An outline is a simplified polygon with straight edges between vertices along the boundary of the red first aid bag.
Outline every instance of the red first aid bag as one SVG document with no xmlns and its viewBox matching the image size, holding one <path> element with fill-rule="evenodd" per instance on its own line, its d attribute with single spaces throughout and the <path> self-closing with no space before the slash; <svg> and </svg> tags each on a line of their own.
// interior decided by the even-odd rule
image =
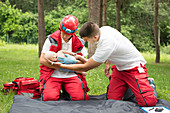
<svg viewBox="0 0 170 113">
<path fill-rule="evenodd" d="M 18 94 L 19 95 L 23 95 L 29 97 L 33 99 L 38 98 L 40 97 L 39 84 L 38 80 L 37 80 L 33 78 L 27 78 L 19 77 L 21 78 L 17 78 L 13 81 L 9 83 L 4 84 L 4 87 L 5 93 L 9 93 L 7 92 L 12 91 Z"/>
</svg>

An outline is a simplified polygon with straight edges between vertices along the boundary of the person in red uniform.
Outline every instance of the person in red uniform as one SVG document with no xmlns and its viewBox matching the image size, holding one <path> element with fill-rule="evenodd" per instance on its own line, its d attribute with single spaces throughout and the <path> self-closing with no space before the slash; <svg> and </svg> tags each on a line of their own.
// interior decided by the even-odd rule
<svg viewBox="0 0 170 113">
<path fill-rule="evenodd" d="M 74 101 L 75 100 L 87 100 L 90 98 L 87 94 L 88 89 L 86 80 L 85 76 L 83 76 L 77 73 L 65 71 L 61 69 L 55 69 L 55 67 L 49 63 L 45 57 L 45 53 L 49 51 L 52 51 L 56 53 L 61 50 L 64 50 L 76 53 L 80 55 L 85 56 L 87 55 L 87 52 L 85 48 L 80 40 L 75 34 L 77 32 L 78 26 L 78 21 L 76 17 L 72 15 L 67 15 L 61 20 L 60 25 L 60 30 L 55 31 L 55 32 L 48 36 L 43 46 L 42 52 L 40 58 L 40 64 L 42 64 L 40 67 L 40 78 L 39 78 L 41 90 L 41 100 L 44 101 L 55 101 L 59 99 L 60 95 L 60 90 L 63 88 L 70 95 L 70 99 Z M 66 61 L 62 61 L 62 63 L 67 64 L 75 64 L 78 62 L 75 60 L 64 60 Z"/>
<path fill-rule="evenodd" d="M 84 64 L 73 64 L 67 65 L 59 63 L 58 62 L 53 64 L 57 68 L 62 68 L 71 70 L 76 71 L 87 71 L 96 67 L 100 65 L 105 62 L 106 62 L 105 72 L 105 76 L 109 78 L 111 78 L 107 94 L 107 99 L 122 100 L 123 97 L 128 88 L 130 88 L 134 94 L 137 102 L 140 106 L 155 106 L 157 102 L 157 100 L 154 94 L 154 91 L 150 85 L 148 79 L 149 75 L 147 73 L 146 62 L 143 56 L 142 55 L 130 41 L 118 31 L 115 29 L 109 26 L 104 26 L 100 28 L 99 27 L 98 25 L 92 22 L 85 22 L 80 29 L 79 34 L 85 41 L 93 43 L 97 43 L 97 47 L 93 56 Z M 112 74 L 110 74 L 110 69 L 113 69 L 112 70 Z M 111 68 L 111 63 L 114 64 Z M 68 58 L 64 58 L 65 60 Z"/>
</svg>

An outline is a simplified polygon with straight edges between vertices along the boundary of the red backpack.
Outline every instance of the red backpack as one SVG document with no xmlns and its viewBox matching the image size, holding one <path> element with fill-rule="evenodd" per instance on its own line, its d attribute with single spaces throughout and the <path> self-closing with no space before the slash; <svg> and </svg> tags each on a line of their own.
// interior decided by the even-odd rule
<svg viewBox="0 0 170 113">
<path fill-rule="evenodd" d="M 4 86 L 5 94 L 6 94 L 10 91 L 12 91 L 17 94 L 19 95 L 23 95 L 31 98 L 32 99 L 39 98 L 40 96 L 39 88 L 39 84 L 38 80 L 37 80 L 33 78 L 27 78 L 19 77 L 21 78 L 17 78 L 13 81 L 9 83 L 3 84 Z"/>
</svg>

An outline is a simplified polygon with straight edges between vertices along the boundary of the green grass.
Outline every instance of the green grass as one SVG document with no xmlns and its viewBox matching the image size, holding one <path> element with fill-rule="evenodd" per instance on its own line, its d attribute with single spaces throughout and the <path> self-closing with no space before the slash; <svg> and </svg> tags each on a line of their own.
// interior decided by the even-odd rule
<svg viewBox="0 0 170 113">
<path fill-rule="evenodd" d="M 38 79 L 39 75 L 39 65 L 38 50 L 38 46 L 36 45 L 13 45 L 9 44 L 11 45 L 0 46 L 0 84 L 0 89 L 4 88 L 3 87 L 3 84 L 6 83 L 13 81 L 16 77 L 33 77 L 37 79 Z M 7 113 L 11 107 L 11 106 L 13 102 L 13 94 L 5 95 L 1 92 L 0 93 L 0 113 Z"/>
<path fill-rule="evenodd" d="M 146 64 L 148 71 L 148 75 L 149 73 L 150 77 L 154 78 L 156 86 L 156 90 L 158 94 L 158 98 L 164 99 L 170 101 L 170 54 L 164 54 L 162 53 L 160 58 L 160 62 L 162 63 L 158 64 L 155 64 L 155 58 L 156 58 L 155 54 L 145 53 L 143 53 L 143 55 L 147 62 L 147 66 Z"/>
<path fill-rule="evenodd" d="M 0 79 L 1 77 L 0 84 L 0 89 L 4 88 L 3 87 L 3 84 L 6 83 L 13 81 L 16 77 L 33 77 L 38 80 L 40 74 L 39 71 L 39 65 L 38 50 L 38 46 L 36 45 L 26 45 L 8 44 L 10 45 L 0 46 Z M 155 55 L 153 54 L 147 53 L 143 53 L 143 55 L 147 61 L 148 74 L 155 79 L 156 87 L 156 89 L 158 93 L 159 98 L 164 99 L 170 101 L 170 72 L 170 54 L 161 54 L 161 63 L 159 64 L 155 64 Z M 97 95 L 101 94 L 106 93 L 107 87 L 109 83 L 109 80 L 104 76 L 104 72 L 105 64 L 103 64 L 100 66 L 92 70 L 88 71 L 87 80 L 89 89 L 91 90 L 87 93 L 90 95 Z M 9 93 L 8 95 L 4 95 L 1 91 L 0 94 L 0 113 L 7 113 L 11 107 L 13 102 L 13 95 L 15 94 Z"/>
</svg>

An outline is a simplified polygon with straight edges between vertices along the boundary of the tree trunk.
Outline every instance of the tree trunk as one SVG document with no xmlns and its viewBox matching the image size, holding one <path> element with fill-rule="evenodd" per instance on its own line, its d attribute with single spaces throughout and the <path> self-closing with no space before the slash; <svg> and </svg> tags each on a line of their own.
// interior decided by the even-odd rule
<svg viewBox="0 0 170 113">
<path fill-rule="evenodd" d="M 103 23 L 102 21 L 103 26 L 106 26 L 107 24 L 107 15 L 106 17 L 107 13 L 107 0 L 103 0 Z"/>
<path fill-rule="evenodd" d="M 154 24 L 154 37 L 155 41 L 156 53 L 156 58 L 155 62 L 158 63 L 160 63 L 160 51 L 159 46 L 158 33 L 158 0 L 155 0 L 155 11 Z"/>
<path fill-rule="evenodd" d="M 38 36 L 39 50 L 39 57 L 40 57 L 43 45 L 45 41 L 46 36 L 45 35 L 45 30 L 44 15 L 44 4 L 43 0 L 38 0 Z"/>
<path fill-rule="evenodd" d="M 121 30 L 121 26 L 120 19 L 120 12 L 121 0 L 117 0 L 116 3 L 116 17 L 117 29 L 120 33 Z"/>
<path fill-rule="evenodd" d="M 94 22 L 95 23 L 99 25 L 100 28 L 101 26 L 102 21 L 100 20 L 102 20 L 101 17 L 101 5 L 102 1 L 101 3 L 102 0 L 88 0 L 89 10 L 89 16 L 88 21 Z M 95 52 L 96 48 L 96 44 L 88 43 L 88 58 L 90 58 Z"/>
</svg>

